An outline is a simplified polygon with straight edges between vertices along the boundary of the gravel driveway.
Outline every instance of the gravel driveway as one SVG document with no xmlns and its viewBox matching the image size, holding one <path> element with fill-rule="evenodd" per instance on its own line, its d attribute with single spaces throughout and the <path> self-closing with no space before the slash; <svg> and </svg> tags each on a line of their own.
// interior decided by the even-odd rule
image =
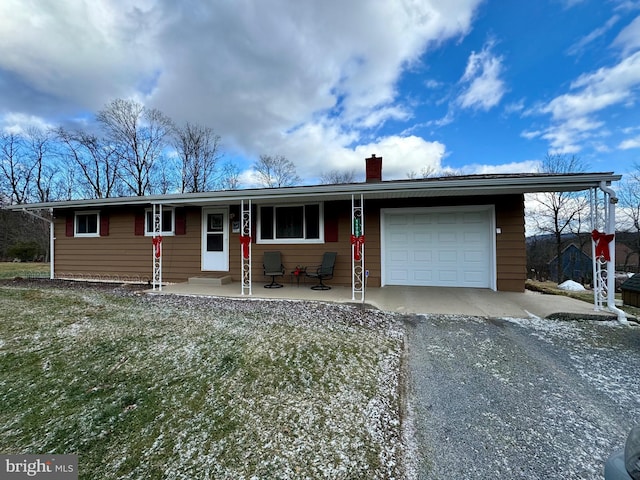
<svg viewBox="0 0 640 480">
<path fill-rule="evenodd" d="M 604 461 L 611 452 L 622 445 L 631 426 L 640 422 L 640 327 L 623 327 L 612 321 L 575 321 L 492 319 L 451 316 L 417 316 L 408 326 L 409 418 L 413 420 L 416 441 L 414 478 L 423 479 L 602 479 Z"/>
</svg>

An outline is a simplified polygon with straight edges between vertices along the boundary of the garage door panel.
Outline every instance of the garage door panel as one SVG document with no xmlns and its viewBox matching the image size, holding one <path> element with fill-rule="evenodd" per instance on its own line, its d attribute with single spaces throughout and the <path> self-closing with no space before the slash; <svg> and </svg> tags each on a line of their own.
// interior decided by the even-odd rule
<svg viewBox="0 0 640 480">
<path fill-rule="evenodd" d="M 437 237 L 440 244 L 445 244 L 450 243 L 457 242 L 457 233 L 455 232 L 440 232 Z"/>
<path fill-rule="evenodd" d="M 413 239 L 414 243 L 419 244 L 431 244 L 433 241 L 433 237 L 431 234 L 419 232 L 417 232 L 413 235 Z"/>
<path fill-rule="evenodd" d="M 433 215 L 429 214 L 416 214 L 414 215 L 413 216 L 413 224 L 416 225 L 430 225 L 434 223 L 434 220 Z"/>
<path fill-rule="evenodd" d="M 437 272 L 438 278 L 442 283 L 450 284 L 457 283 L 458 277 L 458 272 L 452 269 L 450 270 L 442 269 Z"/>
<path fill-rule="evenodd" d="M 431 282 L 433 279 L 433 271 L 429 270 L 416 270 L 414 271 L 413 280 L 416 282 Z"/>
<path fill-rule="evenodd" d="M 390 252 L 390 261 L 394 263 L 408 262 L 410 252 L 407 250 L 394 250 Z"/>
<path fill-rule="evenodd" d="M 485 258 L 486 252 L 478 250 L 467 250 L 463 252 L 464 258 L 464 263 L 480 263 L 485 264 Z"/>
<path fill-rule="evenodd" d="M 456 251 L 442 251 L 442 250 L 438 252 L 438 256 L 437 257 L 439 262 L 444 263 L 453 263 L 457 262 L 458 258 L 458 252 Z"/>
<path fill-rule="evenodd" d="M 475 284 L 480 285 L 484 280 L 485 275 L 486 277 L 486 273 L 482 271 L 465 271 L 464 274 L 464 279 L 466 283 Z"/>
<path fill-rule="evenodd" d="M 483 213 L 485 212 L 466 212 L 461 214 L 463 224 L 478 224 L 486 222 L 486 217 Z"/>
<path fill-rule="evenodd" d="M 408 225 L 409 221 L 408 220 L 408 215 L 393 215 L 388 221 L 389 226 L 398 225 Z"/>
<path fill-rule="evenodd" d="M 433 256 L 433 252 L 429 250 L 421 250 L 417 251 L 414 251 L 412 257 L 414 262 L 432 262 Z"/>
<path fill-rule="evenodd" d="M 438 213 L 436 219 L 437 217 L 437 223 L 441 225 L 453 224 L 457 223 L 455 216 L 450 213 Z"/>
<path fill-rule="evenodd" d="M 409 243 L 409 236 L 407 232 L 396 232 L 391 235 L 390 240 L 391 244 L 393 245 L 400 244 L 405 245 Z"/>
<path fill-rule="evenodd" d="M 392 269 L 390 272 L 390 280 L 392 280 L 392 282 L 401 282 L 401 283 L 398 284 L 406 284 L 402 282 L 407 282 L 408 278 L 408 271 L 403 269 L 401 270 Z"/>
<path fill-rule="evenodd" d="M 480 244 L 485 245 L 486 232 L 484 235 L 482 232 L 464 232 L 463 237 L 463 241 L 467 244 Z"/>
<path fill-rule="evenodd" d="M 408 285 L 441 286 L 491 287 L 492 270 L 490 266 L 493 258 L 491 235 L 491 210 L 470 211 L 450 209 L 446 211 L 409 214 L 401 213 L 385 212 L 384 231 L 385 244 L 384 255 L 385 284 Z"/>
</svg>

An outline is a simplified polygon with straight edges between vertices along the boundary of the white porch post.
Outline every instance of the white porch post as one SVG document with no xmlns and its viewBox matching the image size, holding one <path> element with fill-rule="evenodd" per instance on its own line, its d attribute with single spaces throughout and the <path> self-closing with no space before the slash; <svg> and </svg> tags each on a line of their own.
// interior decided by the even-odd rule
<svg viewBox="0 0 640 480">
<path fill-rule="evenodd" d="M 23 207 L 22 212 L 38 219 L 49 223 L 49 251 L 50 273 L 50 278 L 52 281 L 55 277 L 54 263 L 55 257 L 54 247 L 55 235 L 55 221 L 54 212 L 53 208 L 49 208 L 49 212 L 50 216 L 48 218 L 24 208 Z"/>
<path fill-rule="evenodd" d="M 50 246 L 49 254 L 50 268 L 50 278 L 52 281 L 55 277 L 55 225 L 54 211 L 53 208 L 49 208 L 50 216 L 50 229 L 49 236 L 50 236 L 49 240 Z"/>
<path fill-rule="evenodd" d="M 252 247 L 251 246 L 251 232 L 252 226 L 251 211 L 252 203 L 250 198 L 245 205 L 245 200 L 241 200 L 241 228 L 240 237 L 241 247 L 240 251 L 241 259 L 241 276 L 242 280 L 241 285 L 241 295 L 252 295 L 252 283 L 251 260 Z"/>
<path fill-rule="evenodd" d="M 596 244 L 592 239 L 591 244 L 591 260 L 593 267 L 593 306 L 596 311 L 601 309 L 602 307 L 603 292 L 602 283 L 603 278 L 600 271 L 602 266 L 598 258 L 596 258 Z M 599 222 L 600 217 L 598 209 L 598 189 L 595 187 L 589 191 L 589 206 L 591 218 L 591 231 L 596 230 L 600 227 Z"/>
<path fill-rule="evenodd" d="M 615 206 L 618 201 L 614 190 L 603 181 L 599 186 L 603 193 L 603 222 L 604 232 L 600 233 L 597 229 L 597 222 L 592 233 L 592 250 L 594 266 L 594 299 L 596 310 L 601 308 L 605 299 L 608 309 L 612 312 L 617 314 L 618 321 L 623 324 L 628 324 L 625 312 L 616 307 L 615 302 Z M 597 196 L 597 190 L 594 189 L 596 211 L 598 206 Z M 603 253 L 606 249 L 609 254 L 609 259 L 606 259 Z"/>
<path fill-rule="evenodd" d="M 162 290 L 162 238 L 161 234 L 162 230 L 162 204 L 152 204 L 153 228 L 152 244 L 153 266 L 153 282 L 152 286 L 153 290 Z"/>
<path fill-rule="evenodd" d="M 364 245 L 365 241 L 364 230 L 365 232 L 364 219 L 364 211 L 363 196 L 361 193 L 358 200 L 352 193 L 352 220 L 351 224 L 352 280 L 352 300 L 359 300 L 364 303 L 365 295 L 366 273 L 365 268 L 365 249 Z"/>
</svg>

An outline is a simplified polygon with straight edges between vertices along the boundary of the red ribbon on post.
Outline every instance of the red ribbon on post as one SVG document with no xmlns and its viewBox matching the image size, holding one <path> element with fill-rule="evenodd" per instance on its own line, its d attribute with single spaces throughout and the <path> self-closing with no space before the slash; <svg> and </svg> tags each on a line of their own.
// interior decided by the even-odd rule
<svg viewBox="0 0 640 480">
<path fill-rule="evenodd" d="M 606 261 L 610 261 L 609 243 L 614 239 L 615 235 L 613 234 L 609 234 L 601 233 L 594 229 L 591 234 L 592 238 L 595 243 L 595 254 L 597 258 L 602 257 Z"/>
<path fill-rule="evenodd" d="M 359 261 L 360 261 L 361 257 L 361 248 L 363 244 L 364 246 L 365 240 L 365 236 L 363 235 L 358 236 L 352 235 L 351 236 L 351 245 L 355 245 L 354 252 L 354 260 Z"/>
<path fill-rule="evenodd" d="M 160 258 L 161 254 L 161 250 L 162 236 L 155 236 L 152 238 L 152 242 L 155 250 L 155 256 L 156 258 Z"/>
<path fill-rule="evenodd" d="M 241 246 L 242 244 L 243 257 L 246 259 L 250 258 L 249 257 L 249 246 L 251 242 L 251 236 L 247 235 L 240 235 L 239 239 Z"/>
</svg>

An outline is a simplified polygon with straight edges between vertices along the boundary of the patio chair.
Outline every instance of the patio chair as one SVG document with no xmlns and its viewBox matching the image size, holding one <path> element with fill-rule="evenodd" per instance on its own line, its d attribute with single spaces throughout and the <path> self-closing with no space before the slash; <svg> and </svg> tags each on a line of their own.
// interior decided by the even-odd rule
<svg viewBox="0 0 640 480">
<path fill-rule="evenodd" d="M 310 278 L 318 279 L 319 283 L 311 287 L 311 289 L 318 290 L 328 290 L 332 288 L 324 284 L 324 280 L 327 280 L 333 278 L 334 267 L 337 254 L 336 252 L 324 252 L 322 260 L 322 265 L 315 267 L 308 267 L 306 271 L 306 276 Z"/>
<path fill-rule="evenodd" d="M 266 276 L 271 276 L 272 280 L 271 283 L 264 286 L 266 288 L 280 288 L 284 286 L 275 281 L 276 276 L 283 276 L 285 272 L 285 269 L 281 261 L 281 254 L 278 250 L 273 252 L 265 252 L 263 260 L 264 274 Z"/>
</svg>

